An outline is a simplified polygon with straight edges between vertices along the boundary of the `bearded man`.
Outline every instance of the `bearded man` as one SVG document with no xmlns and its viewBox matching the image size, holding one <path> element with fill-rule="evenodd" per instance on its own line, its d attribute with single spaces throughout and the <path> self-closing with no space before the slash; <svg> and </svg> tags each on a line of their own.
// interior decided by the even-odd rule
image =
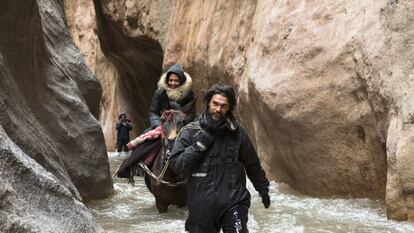
<svg viewBox="0 0 414 233">
<path fill-rule="evenodd" d="M 251 196 L 246 187 L 246 174 L 261 197 L 265 208 L 269 207 L 270 203 L 269 190 L 269 184 L 256 152 L 248 136 L 244 130 L 236 121 L 233 114 L 236 103 L 235 92 L 231 86 L 223 85 L 214 85 L 207 92 L 204 98 L 205 110 L 196 122 L 191 123 L 182 129 L 174 145 L 170 159 L 172 170 L 177 173 L 188 172 L 187 202 L 189 210 L 189 215 L 185 225 L 185 230 L 194 233 L 207 233 L 223 231 L 224 233 L 231 232 L 247 232 L 248 210 L 250 206 Z"/>
</svg>

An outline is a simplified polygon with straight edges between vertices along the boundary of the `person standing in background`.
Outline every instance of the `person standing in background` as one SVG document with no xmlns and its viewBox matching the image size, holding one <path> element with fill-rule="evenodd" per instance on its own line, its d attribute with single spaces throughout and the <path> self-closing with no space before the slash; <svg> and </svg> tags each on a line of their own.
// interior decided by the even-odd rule
<svg viewBox="0 0 414 233">
<path fill-rule="evenodd" d="M 127 145 L 130 139 L 129 136 L 129 131 L 133 130 L 132 129 L 132 126 L 129 119 L 127 119 L 126 115 L 127 114 L 123 112 L 119 115 L 118 120 L 116 123 L 117 137 L 117 152 L 119 152 L 123 151 L 128 152 L 128 148 Z"/>
</svg>

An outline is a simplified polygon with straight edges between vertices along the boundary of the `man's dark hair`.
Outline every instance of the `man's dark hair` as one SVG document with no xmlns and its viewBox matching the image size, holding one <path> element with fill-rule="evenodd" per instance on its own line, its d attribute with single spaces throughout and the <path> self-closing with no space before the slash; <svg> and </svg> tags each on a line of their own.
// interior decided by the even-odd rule
<svg viewBox="0 0 414 233">
<path fill-rule="evenodd" d="M 229 104 L 229 108 L 228 112 L 232 112 L 234 108 L 236 105 L 236 98 L 234 89 L 229 85 L 219 84 L 215 84 L 207 91 L 204 97 L 203 101 L 205 104 L 206 110 L 208 110 L 209 106 L 209 104 L 214 94 L 219 94 L 226 97 L 227 97 Z"/>
</svg>

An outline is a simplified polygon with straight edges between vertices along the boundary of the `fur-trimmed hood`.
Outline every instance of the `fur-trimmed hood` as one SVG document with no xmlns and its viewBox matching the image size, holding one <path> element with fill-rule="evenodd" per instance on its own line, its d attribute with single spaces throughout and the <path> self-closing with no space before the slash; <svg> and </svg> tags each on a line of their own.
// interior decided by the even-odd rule
<svg viewBox="0 0 414 233">
<path fill-rule="evenodd" d="M 170 100 L 177 102 L 179 102 L 185 98 L 189 93 L 192 89 L 192 83 L 193 85 L 192 79 L 188 73 L 184 72 L 185 78 L 186 76 L 186 81 L 178 87 L 175 89 L 170 89 L 167 84 L 166 80 L 168 71 L 167 73 L 166 71 L 160 78 L 157 85 L 159 89 L 165 89 Z"/>
</svg>

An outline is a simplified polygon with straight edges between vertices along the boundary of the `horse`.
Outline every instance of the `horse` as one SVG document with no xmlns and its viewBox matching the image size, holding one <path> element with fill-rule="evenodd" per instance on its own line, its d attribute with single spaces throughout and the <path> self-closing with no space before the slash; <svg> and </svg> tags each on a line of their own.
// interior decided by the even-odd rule
<svg viewBox="0 0 414 233">
<path fill-rule="evenodd" d="M 166 110 L 163 111 L 160 118 L 161 126 L 158 130 L 162 130 L 161 137 L 152 140 L 142 144 L 134 149 L 131 154 L 118 168 L 114 175 L 123 178 L 128 178 L 132 184 L 134 183 L 133 176 L 144 175 L 145 182 L 147 187 L 154 196 L 156 201 L 156 206 L 160 214 L 167 212 L 169 204 L 173 204 L 182 207 L 186 206 L 187 194 L 186 174 L 176 174 L 169 169 L 169 153 L 180 130 L 184 125 L 186 115 L 192 108 L 196 101 L 194 100 L 179 109 L 171 109 L 168 98 L 165 93 L 165 98 L 162 99 Z M 154 155 L 156 155 L 153 160 Z"/>
<path fill-rule="evenodd" d="M 179 110 L 166 110 L 162 115 L 161 120 L 161 124 L 163 131 L 163 136 L 161 139 L 161 147 L 150 169 L 146 169 L 145 181 L 146 185 L 155 198 L 157 208 L 160 214 L 167 212 L 169 204 L 177 205 L 178 207 L 182 207 L 186 206 L 187 195 L 186 176 L 185 174 L 178 175 L 172 172 L 169 168 L 169 154 L 179 131 L 184 126 L 185 114 Z M 141 167 L 143 167 L 143 163 L 140 163 Z"/>
</svg>

